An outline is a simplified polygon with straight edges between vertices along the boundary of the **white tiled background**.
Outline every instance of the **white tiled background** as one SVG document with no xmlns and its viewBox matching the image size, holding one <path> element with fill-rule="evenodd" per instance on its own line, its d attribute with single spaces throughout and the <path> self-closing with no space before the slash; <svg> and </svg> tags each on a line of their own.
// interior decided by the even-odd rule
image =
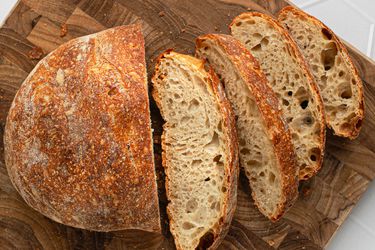
<svg viewBox="0 0 375 250">
<path fill-rule="evenodd" d="M 375 0 L 291 0 L 298 6 L 321 20 L 333 30 L 341 37 L 356 47 L 365 54 L 375 59 L 375 40 L 374 36 L 375 18 Z M 360 201 L 344 224 L 337 233 L 328 247 L 329 250 L 375 250 L 375 182 L 370 185 L 368 190 Z M 0 25 L 18 0 L 0 0 Z"/>
</svg>

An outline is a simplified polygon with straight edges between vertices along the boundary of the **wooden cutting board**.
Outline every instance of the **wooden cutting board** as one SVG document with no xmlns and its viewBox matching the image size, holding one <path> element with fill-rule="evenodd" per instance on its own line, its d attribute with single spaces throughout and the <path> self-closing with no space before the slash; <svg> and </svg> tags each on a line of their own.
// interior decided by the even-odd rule
<svg viewBox="0 0 375 250">
<path fill-rule="evenodd" d="M 193 53 L 195 37 L 204 33 L 215 32 L 228 33 L 228 25 L 235 16 L 242 12 L 253 10 L 273 14 L 289 3 L 282 0 L 255 1 L 245 0 L 183 0 L 21 0 L 6 21 L 0 31 L 0 137 L 2 138 L 6 115 L 17 90 L 25 78 L 41 58 L 61 44 L 73 38 L 102 30 L 114 26 L 139 22 L 143 24 L 146 43 L 146 50 L 149 74 L 152 72 L 154 59 L 159 53 L 168 48 L 174 48 L 178 52 Z M 220 249 L 267 249 L 272 247 L 282 249 L 320 249 L 325 247 L 358 201 L 375 175 L 375 63 L 348 45 L 350 52 L 363 80 L 366 104 L 366 117 L 360 137 L 353 141 L 334 137 L 328 131 L 327 148 L 323 167 L 318 175 L 300 186 L 300 197 L 291 210 L 278 223 L 271 223 L 257 211 L 252 202 L 249 189 L 245 179 L 241 177 L 239 189 L 238 206 L 231 228 Z M 28 207 L 13 187 L 8 177 L 3 158 L 3 143 L 0 139 L 0 249 L 174 249 L 173 241 L 168 231 L 168 225 L 165 216 L 166 201 L 163 188 L 163 177 L 160 164 L 160 145 L 155 141 L 156 161 L 159 174 L 159 183 L 163 215 L 164 231 L 163 235 L 133 231 L 106 233 L 93 232 L 66 227 L 50 220 Z M 153 121 L 156 139 L 161 132 L 161 120 L 157 110 L 152 103 Z M 61 28 L 62 24 L 66 26 L 67 34 Z"/>
</svg>

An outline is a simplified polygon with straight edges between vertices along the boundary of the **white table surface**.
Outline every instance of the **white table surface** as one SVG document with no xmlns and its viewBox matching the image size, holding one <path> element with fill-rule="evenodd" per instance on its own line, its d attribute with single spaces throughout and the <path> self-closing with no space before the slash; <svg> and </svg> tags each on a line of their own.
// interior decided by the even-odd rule
<svg viewBox="0 0 375 250">
<path fill-rule="evenodd" d="M 375 58 L 375 40 L 374 36 L 375 18 L 375 0 L 291 0 L 297 5 L 309 13 L 315 16 L 321 20 L 340 36 L 370 57 Z M 367 191 L 358 204 L 338 231 L 328 246 L 327 250 L 375 250 L 375 181 L 369 187 Z M 0 5 L 0 24 L 3 22 L 18 0 L 1 0 Z"/>
</svg>

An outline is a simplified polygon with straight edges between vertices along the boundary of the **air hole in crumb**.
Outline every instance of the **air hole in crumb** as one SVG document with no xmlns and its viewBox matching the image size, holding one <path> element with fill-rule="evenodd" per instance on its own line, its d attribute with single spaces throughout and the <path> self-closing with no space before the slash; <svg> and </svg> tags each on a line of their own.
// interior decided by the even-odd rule
<svg viewBox="0 0 375 250">
<path fill-rule="evenodd" d="M 261 187 L 260 192 L 264 194 L 265 192 L 266 191 L 262 188 Z"/>
<path fill-rule="evenodd" d="M 217 133 L 215 131 L 210 142 L 203 147 L 208 151 L 211 151 L 212 152 L 217 149 L 220 145 L 219 137 Z"/>
<path fill-rule="evenodd" d="M 182 123 L 180 124 L 187 124 L 189 122 L 190 118 L 191 117 L 185 116 L 182 117 L 180 122 Z"/>
<path fill-rule="evenodd" d="M 321 33 L 322 31 L 323 38 L 327 40 L 331 40 L 332 39 L 332 35 L 326 28 L 322 28 Z"/>
<path fill-rule="evenodd" d="M 348 90 L 343 91 L 340 96 L 341 98 L 346 99 L 350 99 L 352 97 L 352 93 L 351 89 L 346 89 Z"/>
<path fill-rule="evenodd" d="M 298 79 L 300 78 L 300 75 L 299 74 L 295 74 L 295 79 L 299 80 Z"/>
<path fill-rule="evenodd" d="M 310 116 L 308 116 L 304 118 L 304 123 L 307 125 L 312 125 L 313 123 L 313 118 Z"/>
<path fill-rule="evenodd" d="M 338 52 L 337 47 L 335 42 L 331 42 L 325 46 L 321 53 L 321 60 L 324 65 L 324 67 L 325 71 L 326 71 L 330 70 L 333 66 L 335 61 L 336 56 Z"/>
<path fill-rule="evenodd" d="M 256 45 L 252 48 L 250 49 L 253 51 L 260 51 L 262 46 L 261 44 L 258 44 Z"/>
<path fill-rule="evenodd" d="M 203 161 L 201 160 L 193 160 L 192 162 L 192 166 L 195 167 L 199 166 Z"/>
<path fill-rule="evenodd" d="M 339 77 L 340 77 L 344 76 L 345 72 L 344 71 L 340 71 L 339 73 Z"/>
<path fill-rule="evenodd" d="M 282 99 L 282 102 L 284 106 L 289 106 L 290 103 L 288 103 L 290 102 L 284 99 Z"/>
<path fill-rule="evenodd" d="M 288 93 L 288 96 L 292 96 L 293 92 L 292 91 L 288 91 L 287 95 Z"/>
<path fill-rule="evenodd" d="M 208 50 L 208 47 L 206 46 L 202 49 L 206 51 Z"/>
<path fill-rule="evenodd" d="M 186 211 L 187 213 L 191 213 L 195 211 L 196 210 L 198 206 L 198 202 L 194 199 L 190 199 L 186 204 Z"/>
<path fill-rule="evenodd" d="M 227 188 L 226 187 L 222 187 L 222 189 L 221 189 L 223 193 L 227 192 Z"/>
<path fill-rule="evenodd" d="M 261 46 L 264 47 L 268 45 L 269 43 L 269 39 L 266 37 L 262 38 L 262 40 L 260 42 Z"/>
<path fill-rule="evenodd" d="M 322 77 L 321 75 L 321 82 L 324 84 L 328 83 L 327 82 L 327 78 L 328 80 L 327 76 L 323 75 Z"/>
<path fill-rule="evenodd" d="M 273 182 L 274 184 L 275 180 L 276 177 L 274 173 L 270 172 L 269 175 L 269 180 L 272 184 Z"/>
<path fill-rule="evenodd" d="M 245 22 L 248 24 L 255 24 L 255 20 L 251 19 L 250 19 Z"/>
<path fill-rule="evenodd" d="M 264 177 L 265 175 L 266 174 L 262 171 L 263 172 L 260 172 L 259 176 Z"/>
<path fill-rule="evenodd" d="M 219 121 L 218 126 L 219 127 L 217 127 L 219 132 L 222 132 L 222 121 Z"/>
<path fill-rule="evenodd" d="M 218 155 L 214 157 L 213 161 L 217 163 L 219 163 L 221 159 L 222 155 Z"/>
<path fill-rule="evenodd" d="M 184 222 L 182 225 L 183 229 L 185 230 L 189 230 L 195 227 L 195 225 L 189 222 Z"/>
<path fill-rule="evenodd" d="M 240 151 L 241 154 L 245 155 L 249 155 L 250 154 L 250 150 L 246 148 L 242 148 Z"/>
<path fill-rule="evenodd" d="M 246 144 L 246 139 L 245 141 L 242 137 L 239 141 L 239 145 L 241 146 L 245 146 Z"/>
<path fill-rule="evenodd" d="M 205 182 L 210 181 L 210 177 L 208 177 L 204 180 Z"/>
<path fill-rule="evenodd" d="M 246 165 L 250 167 L 250 166 L 253 167 L 261 165 L 260 164 L 260 162 L 255 160 L 250 160 L 246 162 Z"/>
<path fill-rule="evenodd" d="M 308 100 L 305 100 L 301 102 L 300 105 L 302 109 L 306 109 L 308 106 Z"/>
<path fill-rule="evenodd" d="M 200 104 L 198 100 L 194 99 L 193 98 L 190 102 L 188 109 L 190 111 L 196 110 L 199 106 L 199 104 Z"/>
<path fill-rule="evenodd" d="M 181 96 L 179 94 L 175 93 L 174 94 L 174 98 L 177 99 L 181 98 Z"/>
<path fill-rule="evenodd" d="M 321 150 L 318 148 L 313 148 L 312 150 L 311 148 L 310 155 L 310 160 L 314 162 L 319 161 L 319 159 L 321 154 Z"/>
<path fill-rule="evenodd" d="M 242 22 L 238 22 L 234 25 L 238 26 L 241 26 Z"/>
</svg>

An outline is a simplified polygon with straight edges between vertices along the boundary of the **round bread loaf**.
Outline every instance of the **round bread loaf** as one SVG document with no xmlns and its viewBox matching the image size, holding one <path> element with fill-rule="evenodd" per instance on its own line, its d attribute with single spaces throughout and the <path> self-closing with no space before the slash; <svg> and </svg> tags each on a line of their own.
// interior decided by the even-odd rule
<svg viewBox="0 0 375 250">
<path fill-rule="evenodd" d="M 160 231 L 160 218 L 154 165 L 144 46 L 144 42 L 140 25 L 117 27 L 92 35 L 73 40 L 59 47 L 40 62 L 19 89 L 9 112 L 5 129 L 5 161 L 11 181 L 24 199 L 31 207 L 57 222 L 80 228 L 98 231 L 108 231 L 128 229 L 137 229 L 149 231 Z"/>
</svg>

